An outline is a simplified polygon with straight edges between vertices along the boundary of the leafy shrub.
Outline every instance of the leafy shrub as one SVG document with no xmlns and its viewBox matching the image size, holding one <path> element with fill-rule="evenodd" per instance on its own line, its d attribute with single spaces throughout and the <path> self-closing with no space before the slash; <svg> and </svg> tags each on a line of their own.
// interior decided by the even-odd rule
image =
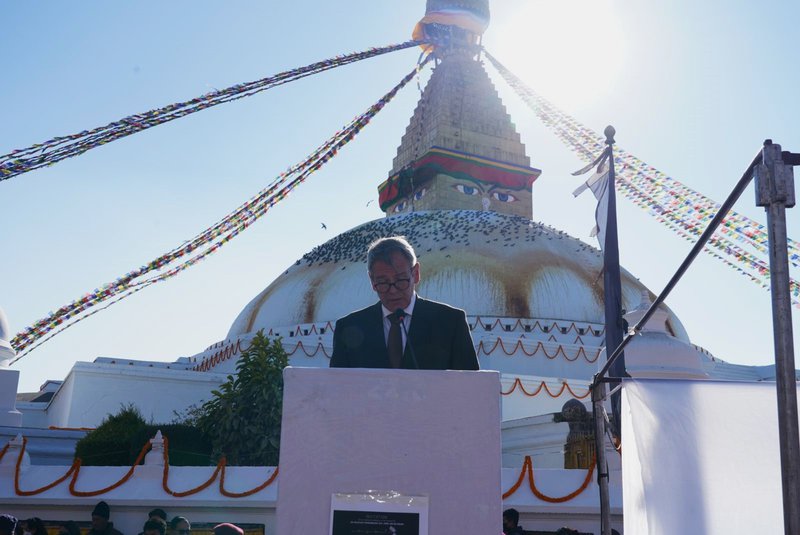
<svg viewBox="0 0 800 535">
<path fill-rule="evenodd" d="M 132 405 L 123 406 L 117 414 L 107 416 L 97 428 L 89 433 L 76 444 L 75 456 L 82 460 L 82 464 L 86 466 L 123 466 L 132 464 L 130 458 L 130 438 L 145 427 L 145 422 L 138 410 Z"/>
</svg>

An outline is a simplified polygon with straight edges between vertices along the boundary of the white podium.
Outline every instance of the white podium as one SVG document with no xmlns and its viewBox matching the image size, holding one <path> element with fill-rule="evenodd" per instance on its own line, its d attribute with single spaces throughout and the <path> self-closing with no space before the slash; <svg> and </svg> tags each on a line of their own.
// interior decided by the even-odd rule
<svg viewBox="0 0 800 535">
<path fill-rule="evenodd" d="M 500 381 L 498 372 L 434 371 L 372 369 L 330 369 L 289 367 L 284 370 L 284 394 L 277 515 L 278 535 L 331 534 L 332 506 L 341 520 L 344 513 L 338 510 L 342 495 L 355 495 L 355 510 L 375 511 L 404 510 L 402 503 L 424 504 L 419 534 L 488 534 L 501 532 L 501 504 Z M 379 528 L 394 514 L 365 516 L 377 519 L 371 528 L 369 519 L 350 531 L 339 526 L 336 535 L 354 533 L 417 533 L 406 528 Z M 368 498 L 395 493 L 396 500 L 372 500 Z M 347 513 L 354 525 L 358 523 L 357 513 Z"/>
</svg>

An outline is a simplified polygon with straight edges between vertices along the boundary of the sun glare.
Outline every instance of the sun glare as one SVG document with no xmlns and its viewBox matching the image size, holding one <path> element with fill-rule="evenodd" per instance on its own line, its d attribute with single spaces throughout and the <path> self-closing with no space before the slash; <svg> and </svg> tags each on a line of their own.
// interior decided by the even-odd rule
<svg viewBox="0 0 800 535">
<path fill-rule="evenodd" d="M 489 31 L 494 39 L 485 43 L 489 51 L 532 88 L 557 103 L 564 105 L 584 105 L 592 101 L 595 95 L 610 90 L 618 80 L 626 56 L 625 43 L 616 11 L 618 7 L 612 0 L 536 0 L 518 3 L 523 6 L 503 13 L 497 8 L 493 14 L 493 21 Z"/>
</svg>

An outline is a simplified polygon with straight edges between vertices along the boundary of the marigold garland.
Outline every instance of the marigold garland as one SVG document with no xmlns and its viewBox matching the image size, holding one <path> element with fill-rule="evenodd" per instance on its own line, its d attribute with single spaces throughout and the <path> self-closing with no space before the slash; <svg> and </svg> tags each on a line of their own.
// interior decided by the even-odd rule
<svg viewBox="0 0 800 535">
<path fill-rule="evenodd" d="M 566 381 L 562 382 L 559 390 L 555 393 L 552 392 L 545 381 L 541 381 L 537 388 L 533 392 L 529 392 L 522 383 L 521 379 L 517 377 L 508 391 L 501 391 L 501 395 L 505 396 L 510 395 L 519 388 L 525 396 L 534 397 L 544 390 L 550 397 L 555 398 L 560 397 L 566 389 L 574 398 L 583 399 L 589 396 L 590 392 L 588 388 L 586 393 L 579 395 L 576 393 Z"/>
<path fill-rule="evenodd" d="M 221 350 L 209 357 L 204 358 L 201 363 L 191 368 L 195 371 L 207 371 L 221 362 L 228 360 L 241 351 L 241 341 L 238 339 L 236 345 L 231 345 Z"/>
<path fill-rule="evenodd" d="M 524 480 L 526 475 L 528 476 L 529 486 L 533 494 L 540 500 L 550 503 L 562 503 L 571 500 L 582 493 L 589 485 L 596 465 L 595 458 L 587 471 L 586 477 L 580 487 L 571 493 L 560 497 L 550 497 L 539 491 L 535 484 L 534 473 L 531 456 L 525 456 L 524 462 L 517 481 L 514 485 L 502 495 L 502 499 L 504 500 L 513 495 L 519 488 Z"/>
<path fill-rule="evenodd" d="M 17 459 L 15 469 L 14 486 L 16 495 L 21 496 L 32 496 L 46 491 L 56 486 L 65 480 L 78 469 L 79 462 L 76 460 L 64 475 L 49 484 L 34 490 L 28 491 L 21 490 L 20 485 L 20 470 L 27 445 L 27 438 L 23 438 L 23 443 Z"/>
<path fill-rule="evenodd" d="M 149 441 L 144 445 L 130 470 L 116 483 L 95 491 L 79 491 L 75 489 L 81 465 L 81 459 L 76 459 L 66 473 L 48 485 L 29 491 L 23 491 L 20 487 L 20 479 L 21 465 L 28 440 L 23 437 L 23 444 L 16 462 L 14 479 L 15 493 L 19 496 L 31 496 L 42 493 L 56 486 L 72 476 L 69 486 L 69 492 L 75 497 L 93 497 L 112 491 L 127 482 L 152 446 Z M 252 495 L 268 487 L 277 479 L 279 468 L 275 469 L 265 482 L 250 490 L 237 493 L 226 490 L 224 484 L 227 463 L 225 457 L 221 458 L 212 474 L 207 481 L 194 488 L 179 492 L 171 489 L 168 484 L 169 472 L 168 439 L 164 436 L 164 466 L 162 480 L 162 488 L 169 495 L 179 498 L 196 494 L 209 487 L 219 475 L 219 493 L 230 498 L 240 498 Z M 501 496 L 504 500 L 513 495 L 519 488 L 527 475 L 531 491 L 538 499 L 550 503 L 560 503 L 568 501 L 581 494 L 589 485 L 596 463 L 594 459 L 581 486 L 573 492 L 561 497 L 551 497 L 541 492 L 536 486 L 532 461 L 530 456 L 526 456 L 517 481 Z M 6 445 L 0 452 L 0 461 L 8 450 L 10 444 Z"/>
<path fill-rule="evenodd" d="M 221 470 L 223 470 L 226 463 L 225 456 L 221 457 L 214 471 L 207 481 L 195 488 L 179 492 L 171 490 L 168 484 L 169 469 L 168 446 L 168 441 L 166 437 L 163 437 L 164 443 L 163 457 L 164 461 L 164 466 L 162 478 L 162 487 L 164 491 L 173 496 L 178 498 L 185 497 L 198 493 L 210 486 L 217 477 Z"/>
<path fill-rule="evenodd" d="M 569 357 L 564 349 L 563 345 L 559 344 L 556 350 L 552 354 L 548 352 L 541 341 L 537 341 L 535 348 L 530 352 L 526 350 L 523 344 L 523 340 L 517 340 L 514 346 L 512 346 L 511 350 L 507 349 L 505 343 L 502 338 L 498 337 L 495 341 L 491 348 L 487 350 L 482 339 L 479 343 L 476 352 L 484 354 L 488 356 L 495 351 L 498 347 L 508 356 L 514 355 L 518 350 L 530 357 L 533 356 L 541 350 L 548 359 L 553 360 L 561 354 L 568 362 L 573 362 L 582 356 L 587 362 L 592 363 L 596 362 L 602 350 L 598 349 L 593 359 L 589 357 L 583 347 L 578 348 L 573 357 Z"/>
<path fill-rule="evenodd" d="M 275 469 L 268 479 L 260 485 L 250 490 L 239 493 L 227 491 L 224 487 L 225 476 L 226 472 L 226 465 L 222 470 L 220 477 L 219 490 L 222 495 L 232 498 L 240 498 L 249 496 L 259 492 L 270 485 L 276 480 L 279 471 L 279 467 L 275 467 Z"/>
<path fill-rule="evenodd" d="M 120 480 L 113 484 L 95 491 L 79 491 L 75 489 L 81 465 L 81 459 L 76 459 L 73 465 L 75 469 L 69 485 L 69 491 L 73 496 L 82 497 L 92 497 L 107 493 L 121 486 L 129 480 L 133 475 L 137 466 L 142 462 L 146 453 L 152 447 L 149 441 L 144 444 L 134 463 L 129 470 Z"/>
<path fill-rule="evenodd" d="M 20 486 L 21 466 L 27 444 L 27 438 L 23 438 L 23 443 L 15 467 L 14 483 L 16 496 L 31 496 L 40 494 L 60 484 L 72 475 L 68 490 L 73 496 L 82 497 L 92 497 L 109 492 L 125 484 L 134 474 L 136 467 L 140 465 L 147 452 L 153 447 L 149 440 L 142 448 L 134 463 L 126 474 L 114 484 L 95 491 L 80 491 L 75 489 L 82 463 L 80 459 L 76 459 L 66 473 L 54 481 L 42 487 L 32 490 L 22 490 Z M 173 491 L 168 484 L 169 470 L 168 447 L 168 439 L 164 436 L 164 466 L 162 478 L 162 488 L 167 494 L 179 498 L 186 497 L 198 493 L 207 488 L 219 477 L 219 492 L 223 495 L 230 498 L 237 498 L 246 497 L 257 493 L 266 488 L 274 482 L 278 475 L 278 466 L 273 472 L 263 483 L 250 490 L 237 493 L 229 491 L 224 488 L 225 471 L 227 464 L 225 457 L 221 458 L 210 478 L 202 484 L 194 488 L 183 491 Z M 9 449 L 11 443 L 7 443 L 0 451 L 0 461 Z"/>
<path fill-rule="evenodd" d="M 66 473 L 51 483 L 34 490 L 21 490 L 20 485 L 20 470 L 28 440 L 24 437 L 14 472 L 14 492 L 19 496 L 32 496 L 43 493 L 60 484 L 72 475 L 69 487 L 70 494 L 83 498 L 97 496 L 104 494 L 122 486 L 129 480 L 152 446 L 149 441 L 143 446 L 130 470 L 116 483 L 95 491 L 80 491 L 75 489 L 81 466 L 81 459 L 76 459 Z M 164 492 L 177 498 L 190 496 L 208 488 L 219 475 L 219 493 L 229 498 L 241 498 L 258 493 L 274 483 L 278 476 L 278 466 L 265 482 L 254 488 L 243 492 L 231 492 L 225 489 L 225 470 L 227 463 L 224 457 L 220 459 L 210 478 L 197 487 L 180 492 L 172 490 L 169 486 L 169 442 L 164 436 L 164 471 L 161 481 Z M 518 491 L 527 474 L 529 487 L 534 496 L 543 501 L 550 503 L 562 503 L 570 500 L 581 494 L 589 485 L 596 464 L 594 458 L 586 473 L 586 477 L 580 487 L 565 496 L 552 497 L 545 494 L 536 487 L 532 461 L 530 455 L 526 455 L 516 482 L 501 496 L 505 500 Z M 10 444 L 6 444 L 0 452 L 0 461 L 8 450 Z"/>
</svg>

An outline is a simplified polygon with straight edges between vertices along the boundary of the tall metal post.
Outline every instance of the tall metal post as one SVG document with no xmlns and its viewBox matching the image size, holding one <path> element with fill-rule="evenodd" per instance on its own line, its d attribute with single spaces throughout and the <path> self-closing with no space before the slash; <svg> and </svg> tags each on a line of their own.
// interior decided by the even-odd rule
<svg viewBox="0 0 800 535">
<path fill-rule="evenodd" d="M 778 414 L 785 534 L 794 535 L 800 534 L 800 433 L 798 429 L 798 410 L 792 326 L 785 209 L 795 206 L 795 198 L 792 166 L 785 163 L 781 151 L 781 147 L 766 139 L 762 152 L 762 164 L 755 168 L 756 206 L 766 207 L 769 245 L 774 342 L 775 349 Z"/>
<path fill-rule="evenodd" d="M 606 384 L 599 375 L 595 375 L 591 390 L 592 395 L 595 443 L 595 457 L 597 472 L 597 481 L 599 489 L 600 504 L 601 530 L 601 535 L 611 535 L 609 484 L 609 470 L 606 460 L 604 443 L 605 439 L 606 422 L 604 417 L 603 402 L 606 396 Z"/>
<path fill-rule="evenodd" d="M 621 345 L 624 337 L 621 280 L 621 267 L 620 269 L 615 186 L 616 179 L 613 148 L 616 131 L 613 126 L 609 125 L 605 129 L 608 157 L 607 214 L 604 232 L 605 239 L 602 245 L 603 255 L 604 303 L 606 359 L 610 357 L 612 352 Z M 617 439 L 621 440 L 621 395 L 619 391 L 611 396 L 611 409 L 613 418 L 610 426 Z M 627 376 L 624 358 L 624 353 L 620 353 L 609 370 L 610 376 L 620 378 Z"/>
</svg>

